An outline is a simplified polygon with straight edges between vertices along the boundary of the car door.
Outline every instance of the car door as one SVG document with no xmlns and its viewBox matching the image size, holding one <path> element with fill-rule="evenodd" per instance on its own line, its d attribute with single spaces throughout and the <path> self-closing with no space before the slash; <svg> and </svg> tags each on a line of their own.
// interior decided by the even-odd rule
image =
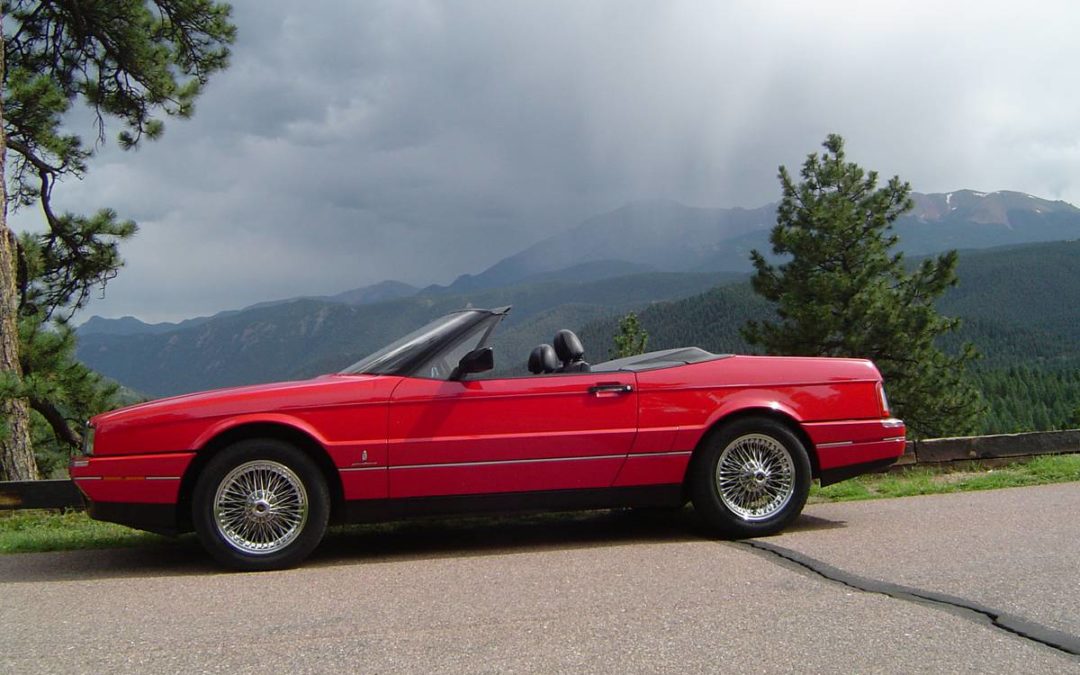
<svg viewBox="0 0 1080 675">
<path fill-rule="evenodd" d="M 391 498 L 610 487 L 628 453 L 637 431 L 637 405 L 636 376 L 631 372 L 561 374 L 471 381 L 406 378 L 394 391 L 389 408 L 389 490 Z"/>
</svg>

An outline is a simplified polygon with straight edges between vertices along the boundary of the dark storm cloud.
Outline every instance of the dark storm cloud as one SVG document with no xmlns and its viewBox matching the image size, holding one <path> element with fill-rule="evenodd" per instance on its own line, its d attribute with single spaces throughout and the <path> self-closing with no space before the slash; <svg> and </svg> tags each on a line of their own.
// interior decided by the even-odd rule
<svg viewBox="0 0 1080 675">
<path fill-rule="evenodd" d="M 479 270 L 536 240 L 636 198 L 666 197 L 697 205 L 754 206 L 777 199 L 776 167 L 797 164 L 833 130 L 846 135 L 851 158 L 886 175 L 898 173 L 923 191 L 1016 189 L 1080 202 L 1078 103 L 1071 70 L 1079 50 L 1071 34 L 1077 12 L 1068 4 L 919 3 L 893 7 L 876 3 L 556 2 L 389 2 L 248 0 L 234 3 L 240 34 L 231 68 L 211 82 L 191 121 L 170 123 L 164 138 L 131 154 L 103 147 L 86 181 L 57 189 L 63 205 L 82 212 L 106 204 L 139 221 L 143 230 L 124 250 L 128 266 L 89 312 L 168 320 L 280 297 L 331 292 L 392 278 L 425 285 Z"/>
</svg>

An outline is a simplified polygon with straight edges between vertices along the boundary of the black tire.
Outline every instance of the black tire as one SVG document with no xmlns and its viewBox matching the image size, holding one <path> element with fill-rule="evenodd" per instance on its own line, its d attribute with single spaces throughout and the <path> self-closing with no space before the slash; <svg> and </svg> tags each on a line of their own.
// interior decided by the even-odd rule
<svg viewBox="0 0 1080 675">
<path fill-rule="evenodd" d="M 689 485 L 692 502 L 695 510 L 714 534 L 731 538 L 746 538 L 771 535 L 781 531 L 801 513 L 807 498 L 812 478 L 810 462 L 805 448 L 796 434 L 781 422 L 761 416 L 731 421 L 707 438 L 690 468 Z M 724 490 L 720 487 L 721 479 L 718 470 L 722 458 L 724 462 Z"/>
<path fill-rule="evenodd" d="M 242 571 L 276 570 L 295 566 L 307 557 L 323 538 L 329 517 L 330 497 L 325 478 L 315 462 L 305 453 L 288 443 L 275 439 L 248 439 L 227 447 L 209 461 L 199 476 L 194 489 L 192 501 L 192 517 L 194 528 L 203 547 L 221 564 Z M 222 510 L 216 509 L 220 497 Z"/>
</svg>

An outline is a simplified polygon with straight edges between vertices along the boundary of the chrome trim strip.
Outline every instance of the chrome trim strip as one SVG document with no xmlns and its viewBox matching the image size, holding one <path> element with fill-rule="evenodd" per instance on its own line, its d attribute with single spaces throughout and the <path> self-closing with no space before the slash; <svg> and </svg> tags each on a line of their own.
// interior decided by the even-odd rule
<svg viewBox="0 0 1080 675">
<path fill-rule="evenodd" d="M 894 418 L 890 418 L 882 421 L 882 426 L 887 428 L 891 428 L 900 427 L 904 425 L 903 421 L 899 419 Z"/>
<path fill-rule="evenodd" d="M 905 436 L 897 436 L 895 437 L 889 437 L 878 440 L 869 440 L 861 441 L 857 444 L 868 444 L 883 442 L 890 442 L 907 440 Z M 815 445 L 818 448 L 829 448 L 847 446 L 856 444 L 854 441 L 840 441 L 842 442 L 823 443 Z"/>
<path fill-rule="evenodd" d="M 521 464 L 574 461 L 605 459 L 620 460 L 626 459 L 626 454 L 608 454 L 610 455 L 561 457 L 530 459 L 504 460 L 495 460 L 468 462 L 440 463 L 422 464 L 392 466 L 388 468 L 395 469 L 442 468 L 447 467 L 480 466 L 511 464 Z"/>
<path fill-rule="evenodd" d="M 523 464 L 608 459 L 628 459 L 638 457 L 667 456 L 686 456 L 691 455 L 693 451 L 664 451 L 666 452 L 632 453 L 628 455 L 616 454 L 585 456 L 578 456 L 505 460 L 492 460 L 468 462 L 436 463 L 390 466 L 391 469 L 407 469 L 445 467 L 480 466 L 508 464 Z M 366 470 L 365 468 L 346 468 L 339 471 L 349 471 Z M 372 468 L 383 468 L 381 467 L 368 467 Z"/>
<path fill-rule="evenodd" d="M 599 435 L 606 436 L 616 434 L 628 435 L 637 434 L 639 430 L 635 428 L 599 429 L 584 431 L 577 430 L 567 431 L 557 431 L 533 433 L 518 432 L 501 434 L 488 434 L 483 437 L 484 441 L 499 440 L 513 440 L 521 438 L 543 438 L 547 439 L 565 437 L 575 437 L 585 435 Z M 471 435 L 457 435 L 432 438 L 425 437 L 417 438 L 389 438 L 387 443 L 402 445 L 408 444 L 437 442 L 441 443 L 456 442 L 475 442 L 477 438 Z"/>
<path fill-rule="evenodd" d="M 72 478 L 73 481 L 100 480 L 147 480 L 152 481 L 181 480 L 180 476 L 81 476 Z"/>
<path fill-rule="evenodd" d="M 661 456 L 678 456 L 691 455 L 693 451 L 663 451 L 665 452 L 630 453 L 626 458 Z"/>
<path fill-rule="evenodd" d="M 367 471 L 383 469 L 389 468 L 386 466 L 366 466 L 364 467 L 352 467 L 338 468 L 339 472 L 350 472 Z"/>
</svg>

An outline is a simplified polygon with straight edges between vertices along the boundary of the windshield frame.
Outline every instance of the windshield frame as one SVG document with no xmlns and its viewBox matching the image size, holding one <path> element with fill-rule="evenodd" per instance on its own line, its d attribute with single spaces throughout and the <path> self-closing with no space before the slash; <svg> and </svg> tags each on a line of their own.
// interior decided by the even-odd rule
<svg viewBox="0 0 1080 675">
<path fill-rule="evenodd" d="M 418 368 L 443 351 L 451 349 L 475 333 L 483 333 L 476 348 L 486 345 L 494 329 L 511 308 L 505 307 L 492 310 L 482 309 L 467 309 L 455 311 L 438 318 L 356 362 L 338 373 L 342 375 L 354 375 L 358 374 L 412 376 Z"/>
</svg>

